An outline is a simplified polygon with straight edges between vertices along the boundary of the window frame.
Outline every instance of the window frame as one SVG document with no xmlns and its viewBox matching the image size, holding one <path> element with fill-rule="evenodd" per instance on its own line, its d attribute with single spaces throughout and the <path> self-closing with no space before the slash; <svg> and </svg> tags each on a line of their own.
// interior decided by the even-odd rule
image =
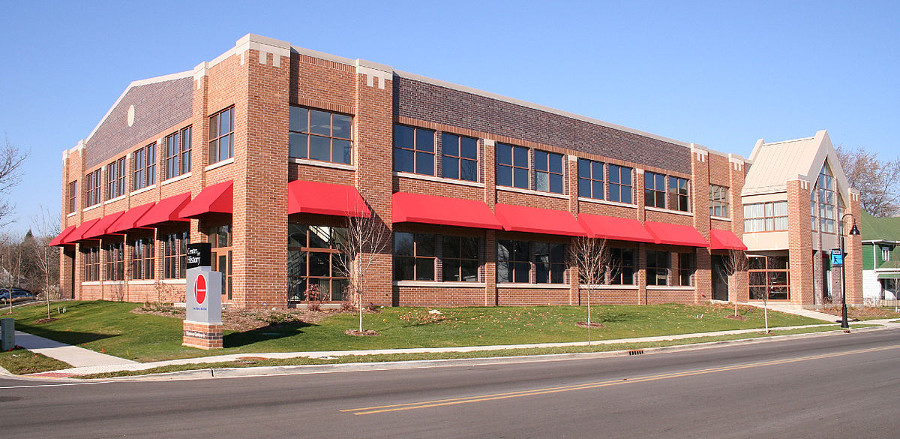
<svg viewBox="0 0 900 439">
<path fill-rule="evenodd" d="M 634 193 L 634 180 L 633 176 L 634 168 L 612 164 L 608 164 L 607 169 L 607 200 L 614 202 L 618 202 L 626 204 L 635 204 Z M 625 202 L 621 192 L 627 187 L 628 200 Z M 628 177 L 628 183 L 621 182 L 626 174 Z"/>
<path fill-rule="evenodd" d="M 392 151 L 393 163 L 393 171 L 398 172 L 412 173 L 420 175 L 437 176 L 436 130 L 400 124 L 394 124 L 393 129 L 393 147 Z M 412 130 L 412 145 L 404 145 L 405 137 L 397 133 L 403 130 Z M 408 156 L 412 158 L 412 168 L 410 169 L 405 166 L 400 166 L 406 163 Z M 424 145 L 419 144 L 430 137 L 430 150 Z M 430 169 L 425 165 L 430 163 Z"/>
<path fill-rule="evenodd" d="M 190 232 L 186 231 L 167 233 L 162 236 L 163 254 L 163 279 L 182 279 L 186 278 L 186 254 L 187 246 L 190 242 Z"/>
<path fill-rule="evenodd" d="M 105 243 L 103 247 L 103 252 L 105 256 L 105 276 L 104 280 L 113 281 L 123 281 L 125 277 L 124 274 L 124 241 Z"/>
<path fill-rule="evenodd" d="M 146 280 L 155 279 L 155 240 L 151 237 L 139 237 L 131 240 L 130 245 L 132 251 L 131 266 L 131 273 L 130 278 L 136 280 Z"/>
<path fill-rule="evenodd" d="M 754 295 L 754 289 L 762 288 L 767 292 L 768 300 L 790 300 L 791 296 L 790 259 L 788 256 L 748 256 L 749 263 L 748 272 L 748 290 L 750 294 L 750 300 L 758 300 L 758 295 Z M 784 262 L 784 268 L 772 268 L 772 261 L 778 259 Z M 780 283 L 774 282 L 776 275 L 783 274 L 786 283 Z M 765 278 L 765 283 L 753 282 L 761 278 Z M 772 288 L 777 288 L 781 292 L 773 294 Z M 759 261 L 761 258 L 764 262 L 760 269 Z M 783 293 L 784 297 L 779 297 Z"/>
<path fill-rule="evenodd" d="M 319 224 L 306 224 L 298 222 L 288 222 L 288 267 L 289 301 L 294 302 L 310 300 L 317 300 L 329 302 L 349 301 L 351 297 L 343 295 L 350 283 L 350 278 L 341 272 L 344 268 L 338 259 L 345 257 L 338 242 L 339 238 L 348 239 L 349 233 L 347 227 L 338 227 Z M 328 240 L 325 246 L 311 246 L 312 240 L 313 228 L 327 229 Z M 327 292 L 320 291 L 320 297 L 306 297 L 306 293 L 314 280 L 318 286 L 323 281 L 327 282 L 328 288 Z M 323 256 L 327 258 L 327 271 L 326 275 L 314 274 L 311 270 L 314 259 L 321 260 Z M 291 242 L 301 233 L 295 233 L 302 230 L 303 241 Z M 302 291 L 296 287 L 305 286 Z M 295 272 L 293 268 L 300 269 Z M 337 289 L 340 294 L 335 294 Z"/>
<path fill-rule="evenodd" d="M 646 250 L 646 285 L 651 286 L 668 286 L 671 272 L 671 253 L 667 251 Z"/>
<path fill-rule="evenodd" d="M 100 259 L 101 249 L 99 245 L 93 246 L 89 246 L 83 245 L 80 250 L 82 257 L 82 280 L 83 282 L 100 280 Z"/>
<path fill-rule="evenodd" d="M 235 107 L 232 105 L 209 116 L 208 135 L 209 141 L 208 158 L 209 164 L 217 163 L 234 157 L 234 113 Z M 227 117 L 228 123 L 228 131 L 223 131 L 221 121 Z M 223 142 L 225 142 L 225 156 L 221 155 Z"/>
<path fill-rule="evenodd" d="M 350 165 L 353 161 L 353 115 L 315 108 L 291 105 L 289 111 L 289 145 L 288 154 L 290 158 L 304 159 Z M 314 112 L 328 115 L 329 123 L 328 134 L 314 132 L 312 123 Z M 329 158 L 325 159 L 320 157 L 312 157 L 313 139 L 328 139 Z M 344 138 L 335 133 L 336 117 L 347 118 L 347 134 Z M 294 125 L 298 111 L 302 111 L 306 121 L 302 127 Z M 338 152 L 343 152 L 344 156 L 338 157 Z M 347 150 L 342 150 L 344 145 Z"/>
<path fill-rule="evenodd" d="M 496 272 L 497 283 L 508 283 L 542 285 L 546 284 L 555 285 L 563 285 L 567 283 L 568 264 L 566 253 L 568 248 L 567 244 L 547 241 L 528 241 L 509 239 L 497 239 Z M 554 262 L 554 254 L 563 258 Z M 543 255 L 548 256 L 545 261 L 538 260 Z M 546 253 L 541 253 L 540 247 L 546 247 Z M 547 268 L 542 271 L 538 269 L 544 264 Z M 527 270 L 524 274 L 520 271 L 527 266 Z M 542 280 L 544 273 L 546 273 L 546 280 Z M 505 248 L 508 254 L 502 253 Z M 506 266 L 505 271 L 500 267 Z"/>
<path fill-rule="evenodd" d="M 452 235 L 439 235 L 440 250 L 441 279 L 445 282 L 477 282 L 481 281 L 481 260 L 480 256 L 481 252 L 481 241 L 480 237 Z M 456 247 L 458 247 L 458 256 L 448 256 L 448 241 L 455 241 Z M 474 278 L 466 279 L 464 272 L 465 264 L 474 264 Z M 474 245 L 476 251 L 472 257 L 468 257 L 464 252 L 467 240 L 475 240 L 467 244 Z M 457 267 L 453 271 L 451 267 Z"/>
<path fill-rule="evenodd" d="M 678 272 L 675 281 L 676 286 L 695 286 L 696 262 L 696 253 L 690 252 L 677 252 L 678 262 Z"/>
<path fill-rule="evenodd" d="M 74 213 L 78 208 L 77 200 L 78 198 L 78 180 L 73 180 L 68 183 L 67 205 L 68 213 Z"/>
<path fill-rule="evenodd" d="M 565 190 L 564 155 L 538 149 L 534 149 L 532 162 L 534 190 L 541 192 L 564 194 Z M 558 170 L 554 170 L 554 159 L 558 159 Z M 554 189 L 554 181 L 558 186 L 558 191 Z M 543 187 L 544 183 L 546 181 L 546 187 Z"/>
<path fill-rule="evenodd" d="M 394 266 L 394 275 L 393 279 L 399 281 L 436 281 L 437 277 L 438 247 L 438 234 L 430 233 L 398 232 L 394 232 L 394 252 L 393 256 Z M 402 254 L 398 253 L 399 244 L 398 240 L 408 236 L 412 238 L 412 243 L 411 254 Z M 427 241 L 431 241 L 432 250 L 432 254 L 428 254 L 428 252 L 421 248 Z M 431 265 L 431 275 L 425 274 L 420 275 L 420 264 L 423 269 Z M 412 274 L 411 278 L 407 276 L 408 272 L 407 264 L 411 264 L 412 270 Z"/>
<path fill-rule="evenodd" d="M 446 178 L 466 181 L 479 182 L 479 161 L 480 149 L 478 145 L 478 139 L 446 132 L 441 132 L 440 139 L 441 161 L 441 177 Z M 474 142 L 474 157 L 464 156 L 464 141 L 469 141 Z M 471 163 L 474 168 L 474 173 L 473 178 L 465 178 L 463 171 L 463 164 Z M 448 174 L 448 169 L 455 169 L 455 176 Z M 454 145 L 449 154 L 447 145 Z M 451 154 L 454 150 L 457 154 Z"/>
<path fill-rule="evenodd" d="M 644 180 L 644 206 L 664 209 L 666 208 L 667 194 L 667 188 L 665 174 L 661 174 L 649 171 L 645 171 Z M 648 184 L 648 182 L 652 182 L 652 184 Z"/>
<path fill-rule="evenodd" d="M 495 180 L 496 186 L 519 188 L 520 189 L 531 189 L 531 156 L 529 148 L 505 143 L 495 143 Z M 508 170 L 510 180 L 510 184 L 501 183 L 501 171 Z M 501 148 L 508 149 L 510 159 L 508 163 L 503 161 L 501 155 L 502 153 Z M 525 160 L 524 166 L 518 159 L 522 157 L 517 152 L 524 152 Z"/>
<path fill-rule="evenodd" d="M 745 233 L 758 233 L 778 231 L 787 231 L 789 226 L 788 221 L 787 201 L 772 201 L 756 203 L 744 204 L 744 211 Z M 762 206 L 763 216 L 752 216 L 753 211 L 758 206 Z M 780 207 L 784 207 L 784 215 L 776 215 L 776 211 Z M 762 224 L 762 229 L 758 230 L 754 225 L 756 221 Z M 779 223 L 785 228 L 778 228 Z"/>
<path fill-rule="evenodd" d="M 632 248 L 618 247 L 612 247 L 610 250 L 610 264 L 618 264 L 618 269 L 614 272 L 610 274 L 608 269 L 604 274 L 608 279 L 608 284 L 613 285 L 635 285 L 634 276 L 637 269 L 636 249 Z"/>
<path fill-rule="evenodd" d="M 101 190 L 102 185 L 101 181 L 102 177 L 102 167 L 86 174 L 85 179 L 86 183 L 84 188 L 85 194 L 84 200 L 86 208 L 89 207 L 100 204 L 101 200 Z"/>
<path fill-rule="evenodd" d="M 668 209 L 684 212 L 691 212 L 690 199 L 690 180 L 688 179 L 669 175 L 667 178 L 668 182 L 667 189 L 668 198 L 667 203 Z"/>
<path fill-rule="evenodd" d="M 231 223 L 207 228 L 207 240 L 211 245 L 211 270 L 222 272 L 222 294 L 227 300 L 231 300 L 233 295 L 233 228 Z M 224 260 L 226 267 L 222 269 L 219 260 Z"/>
<path fill-rule="evenodd" d="M 132 190 L 134 191 L 153 186 L 156 182 L 157 143 L 153 142 L 135 151 L 134 152 L 132 162 L 133 163 L 132 170 L 133 179 L 132 180 Z"/>
<path fill-rule="evenodd" d="M 729 193 L 730 187 L 724 186 L 709 184 L 709 200 L 710 216 L 714 217 L 727 218 L 731 218 L 730 211 Z M 722 214 L 717 215 L 716 212 L 717 211 Z"/>
<path fill-rule="evenodd" d="M 606 200 L 606 182 L 605 178 L 606 172 L 606 163 L 583 158 L 578 158 L 578 196 L 593 199 L 602 200 Z M 599 165 L 599 179 L 596 174 L 597 166 L 595 165 Z M 599 183 L 600 192 L 599 197 L 596 190 Z M 584 193 L 583 188 L 588 188 L 587 194 Z"/>
</svg>

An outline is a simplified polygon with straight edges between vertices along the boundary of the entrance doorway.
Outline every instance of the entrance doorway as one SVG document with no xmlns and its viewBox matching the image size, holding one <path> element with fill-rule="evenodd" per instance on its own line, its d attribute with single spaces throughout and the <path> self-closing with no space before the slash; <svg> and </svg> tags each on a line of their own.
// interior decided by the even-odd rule
<svg viewBox="0 0 900 439">
<path fill-rule="evenodd" d="M 728 277 L 726 268 L 725 257 L 720 255 L 712 255 L 712 291 L 714 300 L 728 301 L 728 295 L 729 291 L 728 282 Z"/>
</svg>

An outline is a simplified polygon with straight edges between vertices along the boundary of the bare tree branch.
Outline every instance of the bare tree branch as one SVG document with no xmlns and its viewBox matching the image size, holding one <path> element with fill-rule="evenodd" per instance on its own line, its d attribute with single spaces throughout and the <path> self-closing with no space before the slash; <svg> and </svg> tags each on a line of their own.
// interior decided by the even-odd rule
<svg viewBox="0 0 900 439">
<path fill-rule="evenodd" d="M 885 217 L 897 215 L 900 211 L 900 187 L 896 183 L 896 179 L 900 172 L 900 157 L 890 161 L 883 161 L 878 158 L 878 154 L 866 151 L 859 147 L 851 149 L 839 145 L 836 149 L 838 158 L 851 186 L 859 190 L 861 208 L 876 217 Z"/>
<path fill-rule="evenodd" d="M 376 261 L 376 255 L 380 254 L 389 246 L 390 233 L 387 227 L 379 217 L 374 213 L 369 217 L 348 217 L 346 222 L 347 234 L 344 239 L 338 240 L 337 247 L 345 257 L 338 258 L 338 270 L 349 279 L 348 290 L 351 294 L 351 299 L 357 308 L 359 316 L 359 331 L 363 332 L 363 297 L 366 292 L 366 284 Z"/>
<path fill-rule="evenodd" d="M 27 153 L 20 150 L 9 143 L 7 138 L 2 146 L 0 144 L 0 226 L 7 224 L 9 222 L 7 218 L 12 212 L 12 207 L 7 200 L 6 193 L 21 181 L 21 166 L 27 157 Z"/>
</svg>

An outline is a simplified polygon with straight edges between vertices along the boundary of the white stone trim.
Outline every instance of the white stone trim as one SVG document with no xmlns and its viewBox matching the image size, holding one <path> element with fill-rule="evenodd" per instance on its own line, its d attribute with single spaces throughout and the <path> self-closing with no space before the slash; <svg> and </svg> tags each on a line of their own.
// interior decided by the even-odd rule
<svg viewBox="0 0 900 439">
<path fill-rule="evenodd" d="M 637 204 L 630 204 L 618 202 L 614 202 L 606 200 L 595 199 L 586 197 L 578 197 L 578 201 L 599 204 L 609 205 L 623 207 L 628 208 L 637 209 Z"/>
<path fill-rule="evenodd" d="M 80 284 L 83 286 L 100 286 L 100 281 L 84 281 Z"/>
<path fill-rule="evenodd" d="M 221 167 L 226 165 L 231 164 L 235 161 L 233 157 L 228 159 L 217 162 L 209 165 L 204 168 L 205 171 L 207 171 Z"/>
<path fill-rule="evenodd" d="M 649 290 L 662 290 L 685 291 L 693 291 L 697 288 L 694 286 L 684 286 L 662 285 L 648 285 L 645 287 Z"/>
<path fill-rule="evenodd" d="M 326 162 L 316 160 L 299 158 L 289 158 L 289 162 L 298 164 L 314 166 L 344 170 L 355 171 L 356 167 L 353 165 L 344 164 L 340 163 Z"/>
<path fill-rule="evenodd" d="M 495 286 L 498 288 L 517 289 L 569 289 L 571 285 L 567 284 L 543 284 L 521 283 L 499 283 Z"/>
<path fill-rule="evenodd" d="M 131 285 L 151 285 L 155 284 L 155 280 L 153 279 L 142 279 L 138 280 L 130 280 L 128 283 Z"/>
<path fill-rule="evenodd" d="M 630 290 L 636 290 L 640 288 L 636 285 L 615 285 L 609 284 L 611 285 L 580 285 L 580 288 L 584 289 L 595 290 L 617 290 L 621 289 Z"/>
<path fill-rule="evenodd" d="M 156 183 L 152 185 L 133 191 L 128 195 L 133 196 L 156 188 Z"/>
<path fill-rule="evenodd" d="M 685 216 L 693 217 L 693 213 L 667 209 L 654 207 L 650 206 L 645 206 L 645 210 L 658 212 L 675 214 Z"/>
<path fill-rule="evenodd" d="M 710 216 L 710 219 L 723 221 L 727 221 L 731 222 L 732 220 L 731 218 L 714 216 Z"/>
<path fill-rule="evenodd" d="M 186 279 L 163 279 L 160 281 L 164 284 L 173 284 L 175 285 L 186 284 Z"/>
<path fill-rule="evenodd" d="M 462 287 L 477 288 L 485 288 L 486 284 L 483 282 L 469 282 L 447 281 L 412 281 L 406 280 L 404 281 L 393 281 L 393 286 L 402 287 L 422 287 L 445 288 L 458 288 Z"/>
<path fill-rule="evenodd" d="M 399 177 L 444 183 L 475 187 L 484 188 L 484 183 L 478 182 L 473 182 L 465 180 L 461 180 L 418 174 L 403 172 L 393 172 L 393 176 Z"/>
<path fill-rule="evenodd" d="M 82 212 L 87 212 L 95 209 L 102 206 L 104 204 L 100 203 L 98 203 L 96 204 L 82 209 Z"/>
<path fill-rule="evenodd" d="M 126 198 L 126 195 L 123 194 L 115 198 L 108 200 L 103 203 L 104 205 L 116 202 L 122 200 Z"/>
<path fill-rule="evenodd" d="M 193 173 L 189 172 L 175 177 L 173 177 L 160 183 L 160 186 L 162 186 L 182 180 L 191 177 L 192 174 Z"/>
<path fill-rule="evenodd" d="M 65 216 L 68 218 L 76 215 L 76 212 L 72 212 L 70 213 L 69 213 Z"/>
<path fill-rule="evenodd" d="M 126 283 L 123 281 L 116 281 L 106 280 L 108 281 L 103 281 L 104 285 L 123 285 Z"/>
<path fill-rule="evenodd" d="M 512 187 L 504 186 L 496 186 L 496 190 L 501 191 L 514 192 L 541 196 L 545 196 L 553 198 L 565 199 L 569 199 L 569 196 L 565 194 L 559 194 L 528 189 L 524 189 Z"/>
</svg>

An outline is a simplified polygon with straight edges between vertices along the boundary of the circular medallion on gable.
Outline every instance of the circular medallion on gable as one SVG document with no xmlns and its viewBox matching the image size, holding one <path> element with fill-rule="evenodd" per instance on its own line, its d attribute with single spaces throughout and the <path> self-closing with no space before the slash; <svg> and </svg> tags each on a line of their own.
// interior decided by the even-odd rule
<svg viewBox="0 0 900 439">
<path fill-rule="evenodd" d="M 128 108 L 127 117 L 127 123 L 130 128 L 133 125 L 135 117 L 135 109 L 134 105 L 132 105 Z"/>
</svg>

